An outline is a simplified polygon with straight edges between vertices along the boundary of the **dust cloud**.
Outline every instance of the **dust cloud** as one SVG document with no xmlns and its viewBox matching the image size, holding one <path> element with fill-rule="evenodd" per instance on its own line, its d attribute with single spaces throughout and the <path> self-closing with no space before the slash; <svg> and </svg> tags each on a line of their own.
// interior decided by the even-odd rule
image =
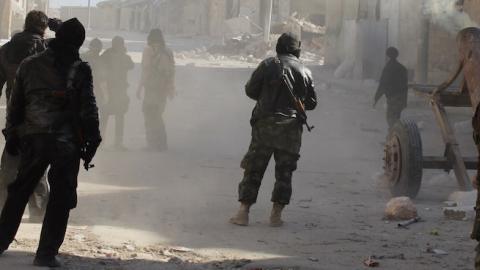
<svg viewBox="0 0 480 270">
<path fill-rule="evenodd" d="M 441 205 L 458 186 L 453 178 L 440 171 L 426 171 L 424 185 L 414 203 L 424 222 L 414 224 L 407 230 L 399 230 L 396 223 L 382 220 L 385 205 L 391 197 L 383 172 L 384 146 L 388 132 L 386 119 L 387 102 L 383 99 L 373 108 L 373 100 L 385 59 L 384 52 L 391 41 L 386 33 L 378 34 L 375 30 L 388 28 L 376 15 L 352 18 L 363 12 L 380 12 L 380 6 L 345 4 L 345 12 L 332 15 L 339 17 L 336 25 L 350 27 L 328 31 L 329 12 L 334 12 L 337 1 L 274 1 L 271 36 L 265 41 L 261 13 L 267 8 L 260 1 L 127 1 L 102 1 L 88 13 L 82 0 L 77 5 L 51 9 L 49 14 L 64 19 L 77 15 L 85 25 L 90 24 L 81 54 L 86 54 L 92 41 L 97 38 L 102 42 L 101 55 L 111 48 L 114 37 L 123 37 L 119 56 L 92 68 L 97 75 L 96 92 L 100 112 L 112 111 L 102 131 L 103 142 L 94 160 L 95 168 L 79 175 L 79 205 L 73 212 L 64 250 L 70 269 L 180 269 L 361 269 L 366 258 L 378 259 L 384 269 L 429 269 L 467 269 L 473 259 L 473 243 L 468 240 L 470 221 L 444 220 Z M 250 210 L 250 227 L 236 227 L 227 222 L 238 210 L 237 190 L 244 173 L 239 165 L 249 146 L 251 135 L 250 116 L 256 102 L 246 97 L 244 88 L 253 71 L 266 57 L 275 55 L 276 40 L 283 31 L 298 31 L 303 39 L 302 59 L 312 71 L 319 100 L 318 109 L 308 113 L 310 123 L 316 127 L 312 133 L 304 132 L 298 168 L 293 177 L 293 197 L 284 214 L 285 227 L 269 228 L 268 223 L 271 207 L 270 196 L 275 184 L 274 162 L 270 161 L 256 204 Z M 144 52 L 151 49 L 148 39 L 149 31 L 155 28 L 162 29 L 165 42 L 175 62 L 172 84 L 162 76 L 158 84 L 148 87 L 167 92 L 159 99 L 138 92 L 143 80 L 142 62 L 155 59 Z M 402 117 L 420 123 L 425 153 L 443 156 L 444 147 L 431 110 L 423 98 L 409 93 L 409 104 Z M 460 28 L 479 25 L 449 0 L 426 0 L 422 11 L 454 37 Z M 15 248 L 30 257 L 40 227 L 30 224 L 23 226 Z M 414 73 L 416 60 L 408 58 L 417 47 L 398 48 L 410 74 Z M 163 121 L 166 138 L 155 136 L 153 144 L 148 144 L 148 128 L 158 129 L 159 121 Z M 463 123 L 471 118 L 468 111 L 456 110 L 452 112 L 452 123 Z M 471 133 L 459 133 L 459 142 L 468 142 L 462 151 L 473 156 Z M 145 117 L 146 103 L 163 106 L 149 122 Z M 341 64 L 336 49 L 348 57 L 340 76 L 333 71 Z M 119 57 L 131 59 L 132 66 L 119 73 L 113 73 L 124 64 Z M 436 256 L 427 251 L 436 249 L 446 250 L 448 256 Z M 349 45 L 339 44 L 350 32 L 354 37 Z M 222 9 L 220 24 L 214 15 Z M 211 6 L 210 3 L 226 2 L 225 6 Z M 291 3 L 287 11 L 282 9 L 285 2 Z M 158 147 L 157 142 L 165 139 L 166 143 Z M 229 29 L 240 34 L 223 33 Z M 56 0 L 56 6 L 62 6 L 62 0 Z M 110 75 L 110 85 L 103 80 Z M 404 28 L 396 34 L 411 31 Z M 435 230 L 440 236 L 429 233 Z"/>
<path fill-rule="evenodd" d="M 438 25 L 453 34 L 455 34 L 462 29 L 468 27 L 478 27 L 478 23 L 473 20 L 463 9 L 464 1 L 460 0 L 455 1 L 449 0 L 428 0 L 423 2 L 423 13 L 430 16 L 431 22 Z"/>
</svg>

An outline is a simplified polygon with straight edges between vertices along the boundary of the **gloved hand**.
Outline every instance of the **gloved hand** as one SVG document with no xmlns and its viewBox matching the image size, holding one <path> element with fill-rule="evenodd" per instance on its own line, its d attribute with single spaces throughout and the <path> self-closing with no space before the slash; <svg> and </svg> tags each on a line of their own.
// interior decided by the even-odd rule
<svg viewBox="0 0 480 270">
<path fill-rule="evenodd" d="M 6 152 L 10 155 L 15 156 L 19 155 L 20 149 L 20 140 L 16 137 L 11 137 L 6 140 L 5 148 Z"/>
<path fill-rule="evenodd" d="M 100 141 L 86 141 L 83 147 L 82 148 L 81 158 L 84 160 L 84 167 L 87 171 L 91 168 L 93 168 L 93 165 L 90 164 L 94 157 L 96 153 L 97 149 L 100 144 Z"/>
</svg>

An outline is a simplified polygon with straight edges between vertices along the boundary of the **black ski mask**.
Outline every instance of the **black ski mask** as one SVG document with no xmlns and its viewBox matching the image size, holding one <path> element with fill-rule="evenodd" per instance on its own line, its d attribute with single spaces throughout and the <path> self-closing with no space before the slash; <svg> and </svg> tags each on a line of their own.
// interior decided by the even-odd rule
<svg viewBox="0 0 480 270">
<path fill-rule="evenodd" d="M 73 63 L 80 60 L 79 51 L 85 40 L 85 28 L 78 19 L 74 18 L 61 24 L 60 28 L 57 30 L 55 39 L 49 43 L 49 47 L 54 51 L 55 55 L 55 63 L 57 67 L 61 70 L 66 72 Z"/>
</svg>

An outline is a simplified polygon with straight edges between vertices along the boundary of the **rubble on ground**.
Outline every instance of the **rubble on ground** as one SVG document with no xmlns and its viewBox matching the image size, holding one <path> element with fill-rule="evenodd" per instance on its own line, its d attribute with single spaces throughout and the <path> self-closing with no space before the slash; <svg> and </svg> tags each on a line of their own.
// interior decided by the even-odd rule
<svg viewBox="0 0 480 270">
<path fill-rule="evenodd" d="M 60 256 L 66 268 L 71 270 L 104 269 L 169 269 L 173 270 L 206 269 L 235 269 L 243 267 L 250 263 L 252 260 L 240 259 L 231 259 L 224 257 L 213 259 L 197 253 L 191 249 L 183 247 L 173 247 L 160 245 L 142 246 L 137 246 L 132 242 L 127 242 L 118 246 L 108 245 L 100 241 L 97 236 L 85 229 L 72 229 L 70 228 L 60 252 Z M 11 248 L 15 250 L 29 251 L 33 254 L 36 249 L 38 241 L 29 239 L 18 239 L 12 243 Z"/>
<path fill-rule="evenodd" d="M 264 58 L 275 55 L 275 47 L 276 41 L 282 32 L 293 32 L 299 35 L 302 40 L 302 50 L 301 59 L 307 64 L 323 64 L 325 27 L 318 26 L 304 19 L 298 18 L 295 13 L 286 22 L 272 26 L 272 33 L 268 42 L 264 40 L 262 29 L 255 28 L 256 32 L 251 30 L 251 22 L 246 18 L 238 18 L 230 19 L 227 23 L 227 27 L 224 41 L 220 44 L 213 45 L 207 48 L 203 47 L 188 51 L 184 51 L 176 53 L 175 58 L 181 60 L 186 60 L 190 59 L 211 62 L 233 61 L 254 64 L 260 63 Z"/>
<path fill-rule="evenodd" d="M 466 192 L 456 191 L 449 196 L 449 200 L 443 203 L 447 206 L 443 208 L 443 213 L 445 218 L 453 220 L 472 220 L 474 217 L 474 207 L 476 203 L 477 191 L 472 191 Z"/>
<path fill-rule="evenodd" d="M 417 217 L 417 210 L 410 198 L 406 197 L 397 197 L 392 199 L 387 203 L 385 211 L 385 219 L 390 220 L 409 220 Z"/>
</svg>

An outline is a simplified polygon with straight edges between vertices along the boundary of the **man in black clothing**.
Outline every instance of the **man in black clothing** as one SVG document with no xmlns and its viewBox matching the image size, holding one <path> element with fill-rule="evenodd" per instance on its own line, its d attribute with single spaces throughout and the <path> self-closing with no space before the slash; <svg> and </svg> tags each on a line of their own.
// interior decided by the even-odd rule
<svg viewBox="0 0 480 270">
<path fill-rule="evenodd" d="M 374 106 L 383 95 L 385 95 L 387 100 L 387 122 L 390 129 L 400 119 L 402 111 L 407 107 L 408 81 L 408 74 L 406 69 L 402 64 L 397 61 L 399 54 L 398 50 L 393 47 L 387 48 L 386 54 L 389 60 L 383 70 L 375 97 Z"/>
<path fill-rule="evenodd" d="M 6 82 L 5 96 L 8 104 L 13 86 L 17 70 L 21 62 L 28 57 L 37 54 L 46 50 L 46 43 L 44 39 L 45 32 L 49 23 L 48 17 L 42 11 L 32 11 L 28 13 L 25 22 L 24 31 L 14 35 L 10 41 L 0 49 L 0 90 Z M 0 209 L 2 208 L 7 196 L 7 188 L 14 180 L 19 166 L 20 158 L 9 155 L 5 150 L 2 154 L 0 168 Z M 42 174 L 41 180 L 30 199 L 29 204 L 29 218 L 31 222 L 41 222 L 43 218 L 48 199 L 49 192 L 46 177 Z"/>
<path fill-rule="evenodd" d="M 47 50 L 24 61 L 19 68 L 7 112 L 7 121 L 4 133 L 6 140 L 6 151 L 12 155 L 22 154 L 17 176 L 13 184 L 9 186 L 7 200 L 0 217 L 0 253 L 6 250 L 16 235 L 27 201 L 45 170 L 49 167 L 48 178 L 51 190 L 34 264 L 38 266 L 57 267 L 61 266 L 56 257 L 65 235 L 70 211 L 78 205 L 76 191 L 80 160 L 84 159 L 86 168 L 92 159 L 101 140 L 99 128 L 98 111 L 93 90 L 92 72 L 88 64 L 81 61 L 78 52 L 85 39 L 85 28 L 76 18 L 63 23 L 56 34 L 56 38 L 50 42 Z M 41 76 L 37 70 L 42 70 Z"/>
</svg>

